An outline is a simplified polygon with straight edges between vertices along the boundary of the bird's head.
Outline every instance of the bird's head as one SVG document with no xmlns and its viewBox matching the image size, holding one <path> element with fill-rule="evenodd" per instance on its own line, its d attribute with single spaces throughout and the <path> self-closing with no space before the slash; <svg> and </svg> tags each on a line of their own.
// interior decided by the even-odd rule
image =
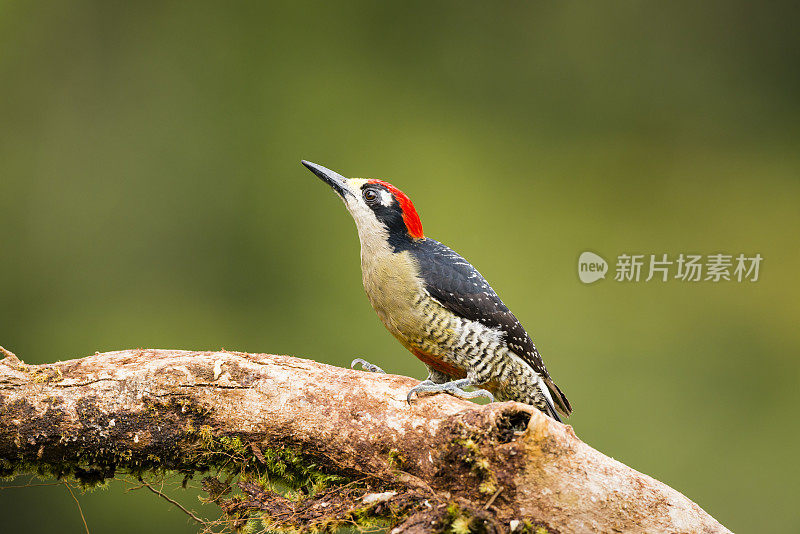
<svg viewBox="0 0 800 534">
<path fill-rule="evenodd" d="M 380 236 L 389 242 L 403 240 L 416 240 L 424 238 L 421 222 L 411 200 L 399 189 L 384 181 L 372 179 L 348 179 L 333 171 L 322 166 L 303 160 L 302 164 L 332 188 L 342 199 L 356 223 L 362 243 Z"/>
</svg>

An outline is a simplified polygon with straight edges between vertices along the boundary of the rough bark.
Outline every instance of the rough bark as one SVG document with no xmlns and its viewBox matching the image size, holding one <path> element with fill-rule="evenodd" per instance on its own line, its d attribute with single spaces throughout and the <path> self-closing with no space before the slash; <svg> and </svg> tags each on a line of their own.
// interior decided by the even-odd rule
<svg viewBox="0 0 800 534">
<path fill-rule="evenodd" d="M 580 441 L 570 426 L 557 423 L 530 406 L 512 402 L 478 405 L 446 395 L 422 397 L 409 406 L 404 396 L 417 382 L 407 377 L 353 371 L 296 358 L 278 355 L 140 349 L 106 353 L 47 365 L 27 365 L 9 354 L 0 364 L 0 475 L 34 472 L 92 483 L 123 473 L 138 475 L 163 468 L 187 474 L 229 472 L 228 481 L 210 475 L 202 481 L 210 500 L 221 507 L 235 528 L 254 518 L 271 528 L 331 528 L 343 523 L 383 522 L 395 532 L 682 532 L 720 533 L 729 531 L 681 493 L 602 454 Z M 295 491 L 274 492 L 276 478 Z"/>
</svg>

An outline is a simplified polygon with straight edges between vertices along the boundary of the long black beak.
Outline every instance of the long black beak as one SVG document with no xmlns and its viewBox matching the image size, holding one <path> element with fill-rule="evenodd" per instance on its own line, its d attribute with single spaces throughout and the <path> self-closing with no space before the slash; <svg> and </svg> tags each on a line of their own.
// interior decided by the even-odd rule
<svg viewBox="0 0 800 534">
<path fill-rule="evenodd" d="M 352 195 L 347 186 L 346 178 L 335 172 L 320 165 L 304 160 L 300 162 L 323 181 L 333 188 L 336 193 L 344 199 L 347 194 Z"/>
</svg>

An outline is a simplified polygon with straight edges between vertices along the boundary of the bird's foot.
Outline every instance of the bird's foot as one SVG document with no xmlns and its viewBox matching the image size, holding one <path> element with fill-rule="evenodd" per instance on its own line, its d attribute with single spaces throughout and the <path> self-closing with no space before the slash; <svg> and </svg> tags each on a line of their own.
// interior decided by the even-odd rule
<svg viewBox="0 0 800 534">
<path fill-rule="evenodd" d="M 355 358 L 351 363 L 350 367 L 354 370 L 357 365 L 360 365 L 365 371 L 385 374 L 384 370 L 378 366 L 370 363 L 365 360 L 360 358 Z"/>
<path fill-rule="evenodd" d="M 463 389 L 472 385 L 471 379 L 467 378 L 458 380 L 442 383 L 435 383 L 430 380 L 425 380 L 410 390 L 407 396 L 407 402 L 410 404 L 414 396 L 418 396 L 421 393 L 434 393 L 445 392 L 463 399 L 470 399 L 480 397 L 486 397 L 490 402 L 494 402 L 494 396 L 488 391 L 483 389 L 479 389 L 472 391 L 466 391 Z"/>
</svg>

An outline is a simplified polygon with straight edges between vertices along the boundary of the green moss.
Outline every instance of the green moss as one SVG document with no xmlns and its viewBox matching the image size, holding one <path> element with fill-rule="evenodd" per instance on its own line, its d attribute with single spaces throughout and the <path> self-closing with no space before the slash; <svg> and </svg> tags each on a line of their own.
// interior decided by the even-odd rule
<svg viewBox="0 0 800 534">
<path fill-rule="evenodd" d="M 57 368 L 38 368 L 30 372 L 32 382 L 39 384 L 56 383 L 63 380 L 63 376 L 61 370 Z"/>
<path fill-rule="evenodd" d="M 461 460 L 469 465 L 472 472 L 478 479 L 478 490 L 480 493 L 490 495 L 496 492 L 498 487 L 496 477 L 491 469 L 491 464 L 486 456 L 482 453 L 481 448 L 478 443 L 479 437 L 468 437 L 460 439 L 455 439 L 451 442 L 462 447 Z"/>
<path fill-rule="evenodd" d="M 208 496 L 207 502 L 213 502 L 229 510 L 237 509 L 234 505 L 246 501 L 236 481 L 256 483 L 266 494 L 266 499 L 271 493 L 298 503 L 336 485 L 335 495 L 343 485 L 356 494 L 364 490 L 342 474 L 325 469 L 316 458 L 290 446 L 259 447 L 246 435 L 216 435 L 207 414 L 181 399 L 147 402 L 144 410 L 125 414 L 117 413 L 112 417 L 99 411 L 91 398 L 76 409 L 84 429 L 103 429 L 104 437 L 100 438 L 95 431 L 56 436 L 33 443 L 24 438 L 18 443 L 16 457 L 0 458 L 0 476 L 11 477 L 25 473 L 37 474 L 42 477 L 74 481 L 85 489 L 99 487 L 120 472 L 145 479 L 173 473 L 184 474 L 184 485 L 197 473 L 212 472 L 202 482 Z M 341 509 L 319 518 L 316 511 L 299 522 L 307 532 L 329 531 L 342 526 L 353 526 L 366 530 L 382 529 L 397 523 L 408 510 L 385 504 L 364 506 L 354 510 Z M 243 508 L 227 517 L 243 532 L 260 532 L 266 529 L 285 532 L 295 526 L 271 517 L 262 511 Z M 46 418 L 36 414 L 28 403 L 5 405 L 19 419 L 32 421 L 22 436 L 39 436 L 39 425 L 53 422 L 53 412 Z M 398 464 L 404 462 L 398 450 L 389 455 Z M 142 431 L 159 427 L 160 433 Z M 68 449 L 72 457 L 64 458 Z"/>
<path fill-rule="evenodd" d="M 150 434 L 139 429 L 179 424 L 186 416 L 176 417 L 176 412 L 188 411 L 185 403 L 170 401 L 159 403 L 148 403 L 145 410 L 124 414 L 118 413 L 111 416 L 100 411 L 93 399 L 87 398 L 78 403 L 76 411 L 83 428 L 92 430 L 84 432 L 66 432 L 58 436 L 48 437 L 48 428 L 65 417 L 59 406 L 49 403 L 44 414 L 38 413 L 36 409 L 24 400 L 6 405 L 7 412 L 25 422 L 17 429 L 23 439 L 17 444 L 16 455 L 0 459 L 0 477 L 11 478 L 23 474 L 34 474 L 44 478 L 62 479 L 76 482 L 85 489 L 99 485 L 120 471 L 140 477 L 146 473 L 163 473 L 169 470 L 187 474 L 212 468 L 208 463 L 197 464 L 185 454 L 185 440 L 180 439 L 182 428 L 174 427 L 159 434 Z M 125 446 L 136 432 L 149 443 L 140 449 Z M 60 380 L 60 374 L 45 369 L 42 373 L 49 380 Z M 188 419 L 195 424 L 202 420 L 198 414 Z M 102 429 L 102 439 L 94 429 Z"/>
<path fill-rule="evenodd" d="M 254 534 L 260 531 L 261 522 L 259 518 L 250 518 L 240 530 L 241 534 Z"/>
<path fill-rule="evenodd" d="M 388 454 L 388 462 L 390 466 L 396 469 L 400 469 L 405 462 L 405 459 L 398 449 L 392 448 Z"/>
<path fill-rule="evenodd" d="M 250 477 L 267 489 L 279 489 L 282 494 L 291 495 L 297 491 L 307 494 L 314 494 L 333 484 L 344 482 L 344 478 L 335 474 L 328 473 L 310 458 L 306 457 L 297 450 L 288 447 L 270 448 L 259 448 L 243 442 L 239 436 L 223 436 L 215 438 L 208 427 L 200 427 L 198 447 L 195 457 L 199 463 L 217 467 L 222 470 L 237 471 Z"/>
<path fill-rule="evenodd" d="M 450 526 L 451 531 L 455 534 L 469 534 L 471 531 L 471 527 L 472 519 L 462 516 L 454 520 Z"/>
<path fill-rule="evenodd" d="M 549 530 L 545 527 L 540 525 L 537 525 L 529 520 L 524 520 L 522 524 L 522 529 L 519 531 L 524 534 L 549 534 Z"/>
<path fill-rule="evenodd" d="M 370 505 L 366 507 L 354 510 L 347 519 L 349 524 L 355 523 L 360 528 L 366 530 L 373 530 L 381 528 L 386 528 L 392 525 L 397 518 L 394 514 L 390 512 L 385 515 L 379 515 L 375 514 L 375 507 Z"/>
<path fill-rule="evenodd" d="M 490 495 L 494 494 L 497 490 L 497 484 L 492 480 L 485 480 L 480 483 L 478 488 L 480 493 Z"/>
<path fill-rule="evenodd" d="M 447 506 L 447 513 L 445 519 L 445 523 L 441 532 L 449 532 L 455 534 L 469 534 L 477 531 L 478 523 L 470 513 L 464 510 L 454 503 Z"/>
</svg>

